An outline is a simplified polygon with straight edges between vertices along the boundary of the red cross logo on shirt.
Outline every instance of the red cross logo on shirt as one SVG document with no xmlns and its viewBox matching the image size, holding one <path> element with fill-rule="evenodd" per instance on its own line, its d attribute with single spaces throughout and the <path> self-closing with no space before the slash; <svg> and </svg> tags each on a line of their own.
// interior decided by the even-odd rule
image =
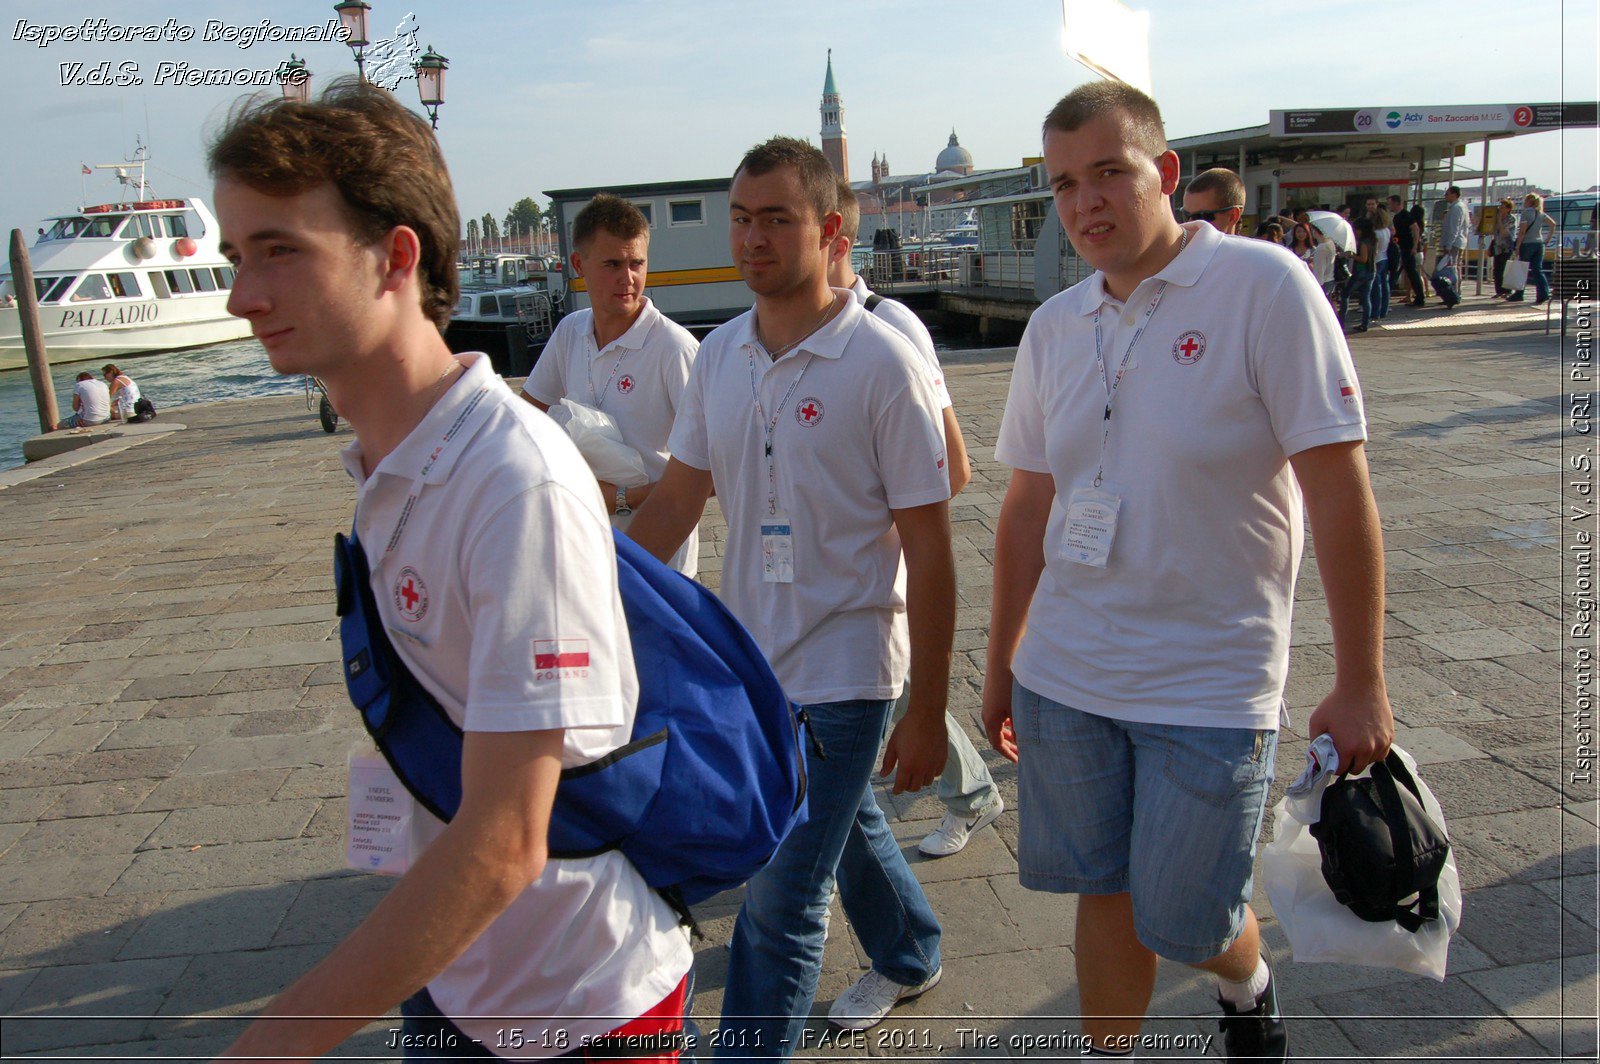
<svg viewBox="0 0 1600 1064">
<path fill-rule="evenodd" d="M 427 588 L 420 574 L 414 569 L 408 566 L 400 571 L 395 580 L 392 591 L 393 604 L 402 619 L 413 622 L 421 620 L 429 608 L 429 598 Z"/>
<path fill-rule="evenodd" d="M 617 390 L 622 394 L 629 394 L 634 388 L 634 382 L 630 375 L 624 375 L 617 381 Z"/>
<path fill-rule="evenodd" d="M 1206 351 L 1206 339 L 1203 333 L 1197 330 L 1189 330 L 1180 335 L 1173 345 L 1172 351 L 1174 359 L 1181 365 L 1192 365 L 1198 362 Z"/>
<path fill-rule="evenodd" d="M 824 409 L 822 402 L 815 397 L 808 397 L 802 400 L 796 411 L 796 420 L 805 427 L 814 427 L 823 419 Z"/>
</svg>

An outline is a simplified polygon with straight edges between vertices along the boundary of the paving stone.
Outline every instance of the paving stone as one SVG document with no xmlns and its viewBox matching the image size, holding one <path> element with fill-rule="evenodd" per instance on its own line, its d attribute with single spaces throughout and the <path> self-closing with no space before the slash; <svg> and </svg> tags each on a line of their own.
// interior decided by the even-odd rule
<svg viewBox="0 0 1600 1064">
<path fill-rule="evenodd" d="M 110 891 L 115 894 L 148 892 L 154 890 L 200 889 L 263 885 L 324 874 L 343 867 L 343 845 L 340 839 L 298 839 L 252 842 L 171 850 L 147 850 L 136 855 Z M 0 859 L 0 874 L 4 873 L 5 861 Z"/>
<path fill-rule="evenodd" d="M 278 645 L 244 647 L 216 652 L 206 659 L 198 671 L 225 671 L 270 668 L 294 665 L 312 665 L 338 660 L 339 644 L 337 640 L 324 639 L 319 641 L 286 643 Z"/>
<path fill-rule="evenodd" d="M 163 896 L 160 911 L 150 914 L 117 954 L 119 960 L 169 956 L 181 957 L 262 949 L 271 943 L 300 888 L 298 884 L 288 883 L 241 889 L 174 891 Z"/>
<path fill-rule="evenodd" d="M 1493 759 L 1452 762 L 1433 766 L 1426 777 L 1447 817 L 1463 817 L 1558 806 L 1561 800 L 1557 792 L 1507 765 Z"/>
<path fill-rule="evenodd" d="M 1517 1018 L 1519 1026 L 1527 1030 L 1548 1051 L 1561 1054 L 1565 1060 L 1595 1055 L 1594 1019 L 1583 1014 L 1593 1011 L 1593 1003 L 1600 998 L 1600 985 L 1597 981 L 1595 957 L 1590 955 L 1512 966 L 1466 975 L 1461 978 L 1506 1014 Z M 1550 1017 L 1570 1017 L 1584 1022 L 1564 1024 Z"/>
<path fill-rule="evenodd" d="M 217 676 L 207 673 L 185 675 L 142 677 L 131 682 L 122 693 L 122 698 L 130 700 L 168 699 L 177 697 L 203 695 L 209 692 L 217 683 Z"/>
<path fill-rule="evenodd" d="M 137 1040 L 149 1016 L 161 1006 L 166 989 L 174 984 L 190 962 L 188 958 L 158 959 L 58 966 L 41 971 L 20 996 L 15 1007 L 18 1016 L 8 1018 L 6 1040 L 9 1052 L 39 1052 L 98 1043 Z M 28 1020 L 29 1013 L 72 1018 Z M 121 1019 L 87 1019 L 83 1015 L 125 1017 Z"/>
<path fill-rule="evenodd" d="M 0 761 L 9 761 L 25 757 L 46 740 L 51 738 L 54 733 L 48 730 L 16 731 L 0 733 Z M 59 750 L 46 750 L 39 753 L 59 753 Z"/>
<path fill-rule="evenodd" d="M 1515 965 L 1594 951 L 1594 929 L 1563 910 L 1559 904 L 1527 883 L 1509 883 L 1463 892 L 1463 924 L 1458 933 L 1480 948 L 1500 965 Z"/>
<path fill-rule="evenodd" d="M 1447 731 L 1436 727 L 1413 727 L 1397 723 L 1394 741 L 1415 759 L 1419 766 L 1424 766 L 1487 757 L 1485 753 Z"/>
<path fill-rule="evenodd" d="M 324 944 L 206 954 L 194 958 L 158 1010 L 150 1010 L 166 1016 L 190 1016 L 199 1014 L 238 1015 L 257 1011 L 272 997 L 321 960 L 329 949 Z M 167 1035 L 184 1033 L 187 1025 L 175 1020 L 161 1028 Z"/>
<path fill-rule="evenodd" d="M 50 787 L 20 787 L 0 790 L 0 823 L 29 823 L 37 819 L 65 793 L 66 787 L 54 786 Z"/>
<path fill-rule="evenodd" d="M 225 717 L 186 719 L 149 718 L 123 723 L 110 730 L 98 749 L 105 751 L 162 748 L 194 746 L 226 734 L 234 722 Z"/>
<path fill-rule="evenodd" d="M 299 837 L 320 805 L 316 799 L 301 800 L 178 810 L 171 812 L 155 831 L 139 846 L 141 850 L 223 845 L 234 843 L 288 839 Z"/>
<path fill-rule="evenodd" d="M 1467 631 L 1434 633 L 1426 633 L 1416 636 L 1417 640 L 1453 660 L 1468 660 L 1507 657 L 1535 653 L 1535 648 L 1522 640 L 1495 629 L 1475 629 Z"/>
<path fill-rule="evenodd" d="M 176 776 L 162 781 L 142 802 L 140 808 L 146 810 L 179 809 L 248 805 L 269 800 L 284 784 L 294 770 L 279 767 Z"/>
<path fill-rule="evenodd" d="M 396 877 L 371 875 L 340 875 L 331 877 L 314 878 L 304 884 L 283 918 L 271 943 L 275 946 L 299 945 L 316 943 L 333 944 L 340 941 L 361 922 L 397 882 Z"/>
<path fill-rule="evenodd" d="M 348 743 L 337 742 L 336 733 L 317 733 L 309 735 L 272 735 L 243 738 L 225 737 L 212 740 L 197 748 L 184 764 L 182 774 L 207 773 L 259 767 L 345 766 Z"/>
<path fill-rule="evenodd" d="M 158 782 L 152 778 L 109 780 L 81 784 L 65 789 L 60 798 L 39 815 L 39 820 L 50 820 L 87 817 L 94 818 L 134 812 Z"/>
<path fill-rule="evenodd" d="M 108 898 L 83 898 L 64 901 L 38 901 L 29 906 L 0 933 L 0 968 L 90 964 L 112 960 L 148 916 L 162 906 L 165 895 L 158 893 Z"/>
<path fill-rule="evenodd" d="M 278 800 L 307 797 L 316 797 L 344 799 L 347 795 L 348 787 L 347 770 L 341 765 L 337 767 L 307 768 L 295 768 L 273 797 Z"/>
<path fill-rule="evenodd" d="M 300 688 L 313 670 L 308 666 L 297 666 L 292 668 L 241 668 L 221 673 L 221 677 L 212 689 L 212 694 L 224 694 L 234 692 L 253 692 L 284 688 Z"/>
<path fill-rule="evenodd" d="M 1367 1059 L 1411 1059 L 1456 1054 L 1466 1057 L 1494 1056 L 1512 1059 L 1532 1059 L 1541 1052 L 1537 1043 L 1508 1020 L 1497 1016 L 1491 1003 L 1464 982 L 1450 980 L 1440 984 L 1420 980 L 1408 985 L 1403 1005 L 1382 989 L 1349 991 L 1334 998 L 1317 998 L 1318 1007 L 1336 1019 L 1342 1031 Z"/>
<path fill-rule="evenodd" d="M 141 749 L 97 751 L 78 756 L 71 768 L 75 782 L 87 783 L 105 780 L 152 778 L 168 776 L 186 761 L 193 747 L 186 745 Z"/>
</svg>

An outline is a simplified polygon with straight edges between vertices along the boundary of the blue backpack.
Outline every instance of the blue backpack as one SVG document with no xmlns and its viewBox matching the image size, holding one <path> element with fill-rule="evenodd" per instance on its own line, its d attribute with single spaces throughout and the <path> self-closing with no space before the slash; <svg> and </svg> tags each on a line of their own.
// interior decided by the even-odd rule
<svg viewBox="0 0 1600 1064">
<path fill-rule="evenodd" d="M 630 743 L 595 762 L 561 771 L 547 843 L 552 858 L 588 857 L 618 848 L 687 920 L 686 906 L 743 883 L 764 866 L 788 832 L 807 818 L 803 710 L 789 701 L 753 639 L 718 599 L 699 584 L 670 569 L 623 535 L 614 533 L 620 592 L 641 689 Z M 462 732 L 399 658 L 383 628 L 362 547 L 353 536 L 336 535 L 335 569 L 347 690 L 378 747 L 415 799 L 440 820 L 450 821 L 461 801 Z"/>
</svg>

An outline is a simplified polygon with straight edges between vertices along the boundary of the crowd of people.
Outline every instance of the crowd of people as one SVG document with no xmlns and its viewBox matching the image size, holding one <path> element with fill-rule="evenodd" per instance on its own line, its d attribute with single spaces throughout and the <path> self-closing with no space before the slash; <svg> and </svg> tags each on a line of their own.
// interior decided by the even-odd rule
<svg viewBox="0 0 1600 1064">
<path fill-rule="evenodd" d="M 400 1002 L 405 1057 L 674 1060 L 684 1054 L 694 955 L 676 912 L 618 851 L 551 858 L 546 834 L 562 771 L 604 759 L 629 740 L 639 683 L 619 596 L 612 522 L 655 557 L 694 572 L 689 543 L 713 493 L 727 522 L 719 596 L 749 631 L 821 744 L 806 751 L 808 817 L 748 883 L 731 942 L 720 1025 L 697 1046 L 723 1059 L 787 1059 L 801 1047 L 818 987 L 834 889 L 871 967 L 827 1009 L 836 1027 L 861 1031 L 941 982 L 943 927 L 873 796 L 875 767 L 902 793 L 942 785 L 947 816 L 919 848 L 932 857 L 956 852 L 1004 808 L 982 760 L 947 713 L 957 590 L 949 500 L 971 476 L 958 420 L 928 335 L 907 309 L 873 294 L 848 265 L 859 212 L 818 148 L 781 135 L 753 147 L 732 169 L 728 251 L 755 305 L 696 344 L 647 298 L 649 223 L 625 200 L 599 196 L 574 221 L 572 264 L 592 307 L 565 320 L 519 399 L 477 354 L 452 355 L 440 335 L 455 300 L 459 217 L 443 157 L 427 125 L 382 90 L 341 81 L 314 103 L 258 99 L 235 110 L 208 149 L 223 251 L 237 271 L 228 309 L 248 321 L 278 373 L 317 375 L 356 435 L 342 457 L 356 487 L 355 538 L 370 547 L 370 590 L 399 655 L 462 733 L 460 810 L 446 823 L 415 807 L 417 848 L 397 884 L 346 939 L 271 1002 L 228 1052 L 229 1057 L 316 1057 Z M 1294 220 L 1285 232 L 1295 253 L 1227 236 L 1245 201 L 1229 186 L 1189 185 L 1181 224 L 1168 206 L 1181 178 L 1154 100 L 1109 81 L 1080 87 L 1049 108 L 1041 136 L 1056 212 L 1094 274 L 1039 306 L 1019 346 L 995 456 L 1012 471 L 998 519 L 981 715 L 988 744 L 1018 766 L 1019 876 L 1025 889 L 1078 895 L 1074 955 L 1087 1056 L 1131 1056 L 1162 958 L 1210 973 L 1229 1060 L 1285 1060 L 1289 1033 L 1251 905 L 1253 859 L 1273 775 L 1306 513 L 1326 593 L 1335 664 L 1330 691 L 1300 730 L 1330 736 L 1348 771 L 1383 758 L 1394 734 L 1383 674 L 1383 553 L 1364 451 L 1366 424 L 1355 366 L 1315 270 L 1320 238 Z M 575 398 L 611 414 L 649 462 L 645 484 L 602 483 L 544 409 Z"/>
</svg>

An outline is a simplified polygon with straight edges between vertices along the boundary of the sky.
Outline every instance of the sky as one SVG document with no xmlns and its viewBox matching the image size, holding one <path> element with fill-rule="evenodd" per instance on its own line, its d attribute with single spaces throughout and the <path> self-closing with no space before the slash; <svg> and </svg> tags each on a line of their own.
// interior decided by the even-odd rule
<svg viewBox="0 0 1600 1064">
<path fill-rule="evenodd" d="M 845 112 L 853 178 L 867 177 L 873 152 L 886 153 L 896 174 L 928 171 L 954 128 L 980 168 L 1013 166 L 1038 151 L 1040 119 L 1058 97 L 1092 76 L 1063 52 L 1061 0 L 814 0 L 803 5 L 707 0 L 656 3 L 615 0 L 373 0 L 372 39 L 389 38 L 408 16 L 420 42 L 451 60 L 439 130 L 464 218 L 504 214 L 515 200 L 550 189 L 722 176 L 749 146 L 777 132 L 818 140 L 820 92 L 829 48 Z M 1173 138 L 1266 123 L 1273 108 L 1437 106 L 1597 99 L 1598 0 L 1410 0 L 1402 5 L 1354 0 L 1217 0 L 1130 0 L 1149 15 L 1153 88 Z M 42 217 L 119 197 L 106 171 L 83 179 L 79 166 L 125 160 L 140 136 L 150 146 L 155 195 L 209 197 L 203 142 L 247 88 L 181 84 L 170 71 L 272 70 L 293 51 L 308 61 L 314 85 L 355 70 L 350 48 L 339 42 L 241 42 L 248 28 L 318 25 L 333 17 L 332 1 L 232 4 L 153 0 L 137 5 L 85 0 L 67 4 L 9 3 L 0 25 L 0 53 L 9 91 L 0 126 L 7 157 L 0 224 L 32 234 Z M 1546 133 L 1493 144 L 1490 166 L 1564 192 L 1597 184 L 1595 130 Z M 116 26 L 168 26 L 193 31 L 189 40 L 40 43 L 43 28 L 97 18 Z M 116 87 L 74 83 L 107 62 L 110 74 L 135 74 L 144 84 Z M 205 40 L 212 19 L 234 40 Z M 414 80 L 396 90 L 416 107 Z"/>
</svg>

